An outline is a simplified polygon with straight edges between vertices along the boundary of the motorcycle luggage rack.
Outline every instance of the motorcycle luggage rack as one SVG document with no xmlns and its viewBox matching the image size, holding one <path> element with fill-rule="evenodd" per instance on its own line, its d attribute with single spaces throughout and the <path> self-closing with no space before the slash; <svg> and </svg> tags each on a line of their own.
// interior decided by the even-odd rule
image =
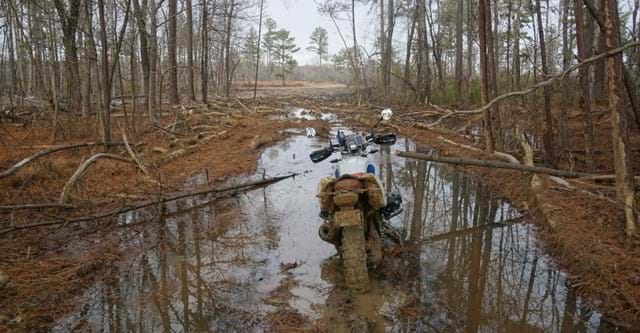
<svg viewBox="0 0 640 333">
<path fill-rule="evenodd" d="M 317 194 L 316 197 L 320 198 L 324 198 L 328 196 L 333 196 L 345 193 L 355 192 L 360 194 L 364 193 L 368 191 L 368 189 L 364 188 L 362 189 L 345 190 L 339 191 L 326 191 L 322 193 Z"/>
</svg>

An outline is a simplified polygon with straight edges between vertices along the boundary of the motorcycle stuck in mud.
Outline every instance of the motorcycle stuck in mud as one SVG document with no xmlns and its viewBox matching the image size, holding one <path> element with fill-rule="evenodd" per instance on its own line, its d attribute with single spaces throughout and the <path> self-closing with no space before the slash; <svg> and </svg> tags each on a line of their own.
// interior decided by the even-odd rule
<svg viewBox="0 0 640 333">
<path fill-rule="evenodd" d="M 334 245 L 342 260 L 346 284 L 352 290 L 358 293 L 367 292 L 369 284 L 368 268 L 375 269 L 381 265 L 383 257 L 382 236 L 386 221 L 402 212 L 402 197 L 396 193 L 386 193 L 376 173 L 376 167 L 367 156 L 377 153 L 378 149 L 368 149 L 371 144 L 384 145 L 394 145 L 396 140 L 396 134 L 346 134 L 340 130 L 337 134 L 337 145 L 330 141 L 328 147 L 312 152 L 309 158 L 316 164 L 328 158 L 336 152 L 340 152 L 341 157 L 331 160 L 334 165 L 334 175 L 321 179 L 318 188 L 321 209 L 320 216 L 325 220 L 319 228 L 319 235 L 321 239 Z M 382 120 L 390 120 L 393 111 L 385 109 L 376 125 Z M 307 137 L 315 136 L 315 130 L 308 128 Z"/>
</svg>

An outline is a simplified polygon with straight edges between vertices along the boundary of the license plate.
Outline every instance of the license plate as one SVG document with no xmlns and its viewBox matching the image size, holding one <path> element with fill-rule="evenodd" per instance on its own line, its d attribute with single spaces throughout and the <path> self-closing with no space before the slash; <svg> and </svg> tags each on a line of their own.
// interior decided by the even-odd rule
<svg viewBox="0 0 640 333">
<path fill-rule="evenodd" d="M 361 225 L 362 221 L 362 216 L 360 210 L 354 209 L 353 210 L 337 211 L 334 214 L 335 224 L 339 227 L 344 227 Z"/>
</svg>

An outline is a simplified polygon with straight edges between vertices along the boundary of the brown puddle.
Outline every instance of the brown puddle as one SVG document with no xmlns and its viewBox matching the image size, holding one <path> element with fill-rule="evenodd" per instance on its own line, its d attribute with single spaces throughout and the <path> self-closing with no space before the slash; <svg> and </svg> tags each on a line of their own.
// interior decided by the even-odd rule
<svg viewBox="0 0 640 333">
<path fill-rule="evenodd" d="M 184 331 L 259 332 L 273 329 L 266 316 L 284 310 L 297 312 L 306 318 L 307 325 L 330 331 L 410 332 L 415 331 L 451 332 L 461 331 L 522 332 L 578 332 L 607 330 L 609 324 L 587 306 L 567 284 L 566 275 L 556 269 L 537 244 L 533 224 L 525 223 L 519 213 L 476 180 L 447 167 L 397 158 L 394 150 L 416 150 L 414 144 L 404 137 L 394 146 L 374 155 L 384 186 L 401 192 L 405 201 L 404 213 L 392 219 L 391 224 L 404 231 L 406 239 L 404 246 L 389 247 L 384 268 L 372 275 L 372 291 L 364 295 L 351 295 L 343 286 L 341 267 L 333 246 L 318 239 L 317 228 L 321 222 L 315 191 L 319 178 L 333 173 L 329 162 L 313 164 L 306 156 L 323 144 L 322 140 L 295 136 L 263 152 L 256 175 L 233 181 L 244 181 L 262 176 L 298 172 L 298 177 L 235 197 L 208 204 L 206 198 L 193 198 L 158 209 L 125 216 L 120 222 L 124 224 L 146 220 L 154 220 L 143 228 L 123 228 L 122 233 L 131 254 L 129 262 L 121 267 L 118 278 L 92 286 L 84 296 L 84 306 L 76 313 L 57 321 L 53 331 L 163 332 Z M 186 187 L 207 181 L 204 177 L 194 177 Z"/>
</svg>

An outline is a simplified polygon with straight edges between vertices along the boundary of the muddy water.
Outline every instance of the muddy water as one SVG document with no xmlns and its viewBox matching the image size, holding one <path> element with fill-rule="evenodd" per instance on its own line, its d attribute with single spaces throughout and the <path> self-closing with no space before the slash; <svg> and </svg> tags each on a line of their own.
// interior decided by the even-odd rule
<svg viewBox="0 0 640 333">
<path fill-rule="evenodd" d="M 318 179 L 332 173 L 330 162 L 312 164 L 307 157 L 309 152 L 324 144 L 323 140 L 295 136 L 262 153 L 257 174 L 236 181 L 292 172 L 301 174 L 295 178 L 232 198 L 210 203 L 207 198 L 193 198 L 152 210 L 123 217 L 118 223 L 147 222 L 123 229 L 120 237 L 131 257 L 115 276 L 89 288 L 80 311 L 58 321 L 54 331 L 161 332 L 188 331 L 253 332 L 269 331 L 269 313 L 286 322 L 289 318 L 278 314 L 296 311 L 305 316 L 310 324 L 328 331 L 425 332 L 578 332 L 603 330 L 607 324 L 598 313 L 591 311 L 568 285 L 566 276 L 555 268 L 536 242 L 534 228 L 511 206 L 476 180 L 447 167 L 397 158 L 394 150 L 427 151 L 405 138 L 400 138 L 394 147 L 383 149 L 373 157 L 385 187 L 402 193 L 405 200 L 405 212 L 389 221 L 406 238 L 402 246 L 389 246 L 384 268 L 372 275 L 372 291 L 364 295 L 352 295 L 344 288 L 340 262 L 332 245 L 322 242 L 317 235 L 319 206 L 314 196 Z M 207 182 L 204 174 L 192 178 L 184 187 L 190 188 Z"/>
</svg>

